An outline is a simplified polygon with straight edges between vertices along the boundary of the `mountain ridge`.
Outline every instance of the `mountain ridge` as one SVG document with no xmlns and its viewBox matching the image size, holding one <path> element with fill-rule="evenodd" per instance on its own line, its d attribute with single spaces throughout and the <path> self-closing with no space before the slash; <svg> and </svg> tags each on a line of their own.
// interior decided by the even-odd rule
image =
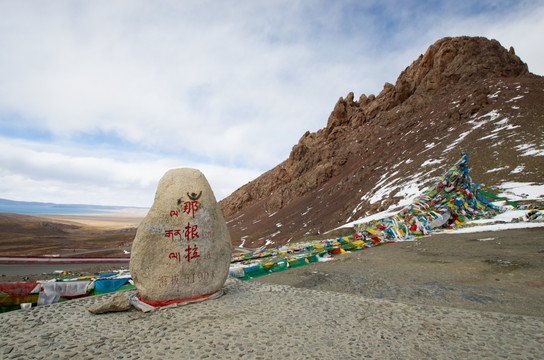
<svg viewBox="0 0 544 360">
<path fill-rule="evenodd" d="M 294 146 L 288 158 L 253 181 L 241 187 L 220 202 L 231 233 L 233 244 L 253 247 L 279 245 L 330 230 L 346 221 L 398 204 L 412 192 L 420 191 L 455 162 L 463 151 L 468 152 L 473 177 L 478 181 L 495 186 L 505 181 L 542 182 L 544 95 L 544 78 L 530 73 L 527 65 L 516 56 L 513 48 L 506 50 L 497 41 L 479 37 L 440 38 L 399 75 L 395 85 L 386 83 L 378 96 L 362 94 L 356 101 L 353 92 L 337 100 L 324 128 L 312 133 L 306 132 Z"/>
<path fill-rule="evenodd" d="M 85 204 L 63 204 L 47 202 L 21 201 L 0 198 L 0 213 L 38 214 L 56 213 L 65 214 L 85 214 L 104 213 L 115 212 L 126 209 L 135 209 L 142 210 L 147 208 L 142 207 L 126 206 L 101 205 Z"/>
</svg>

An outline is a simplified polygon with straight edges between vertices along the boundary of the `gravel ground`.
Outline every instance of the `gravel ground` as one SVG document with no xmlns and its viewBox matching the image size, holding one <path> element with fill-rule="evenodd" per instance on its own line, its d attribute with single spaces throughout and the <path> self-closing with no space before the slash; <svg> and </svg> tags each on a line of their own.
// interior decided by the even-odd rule
<svg viewBox="0 0 544 360">
<path fill-rule="evenodd" d="M 473 310 L 492 311 L 523 315 L 544 316 L 544 228 L 535 228 L 490 232 L 435 235 L 408 242 L 389 244 L 354 252 L 336 257 L 334 261 L 312 264 L 280 273 L 275 273 L 255 280 L 262 282 L 287 285 L 302 288 L 340 292 L 405 303 L 447 306 Z"/>
<path fill-rule="evenodd" d="M 147 314 L 132 310 L 126 312 L 92 315 L 85 309 L 90 305 L 111 295 L 105 295 L 8 313 L 0 315 L 0 359 L 63 359 L 67 358 L 88 359 L 102 358 L 109 359 L 236 359 L 240 358 L 257 359 L 273 358 L 296 359 L 314 358 L 327 359 L 429 359 L 501 359 L 536 359 L 544 355 L 544 318 L 491 312 L 473 311 L 445 307 L 405 304 L 342 293 L 294 288 L 289 286 L 267 284 L 229 279 L 225 286 L 225 295 L 219 299 L 183 306 L 166 307 Z"/>
</svg>

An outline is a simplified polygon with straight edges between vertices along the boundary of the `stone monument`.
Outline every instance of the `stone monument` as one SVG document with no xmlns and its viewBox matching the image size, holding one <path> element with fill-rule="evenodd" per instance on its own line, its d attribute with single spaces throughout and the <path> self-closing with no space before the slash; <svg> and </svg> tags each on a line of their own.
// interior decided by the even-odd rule
<svg viewBox="0 0 544 360">
<path fill-rule="evenodd" d="M 223 216 L 208 181 L 199 170 L 186 168 L 168 170 L 160 180 L 152 207 L 139 225 L 132 247 L 130 263 L 131 276 L 142 300 L 152 305 L 160 305 L 170 301 L 175 302 L 181 300 L 187 301 L 215 295 L 220 291 L 228 275 L 231 258 L 232 247 L 228 230 Z"/>
</svg>

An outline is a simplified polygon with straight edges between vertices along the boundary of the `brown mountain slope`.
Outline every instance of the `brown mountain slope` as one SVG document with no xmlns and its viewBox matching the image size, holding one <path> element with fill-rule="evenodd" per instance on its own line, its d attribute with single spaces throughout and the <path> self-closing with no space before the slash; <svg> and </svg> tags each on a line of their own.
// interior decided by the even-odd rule
<svg viewBox="0 0 544 360">
<path fill-rule="evenodd" d="M 497 41 L 484 38 L 458 37 L 440 39 L 400 74 L 395 85 L 386 83 L 382 92 L 378 96 L 362 94 L 356 102 L 353 92 L 339 99 L 332 112 L 325 128 L 314 133 L 306 132 L 292 149 L 288 159 L 236 191 L 220 203 L 228 223 L 234 245 L 243 245 L 247 247 L 274 246 L 330 230 L 346 222 L 400 203 L 408 194 L 422 191 L 459 159 L 462 151 L 468 152 L 472 181 L 489 185 L 499 185 L 506 181 L 542 183 L 544 178 L 544 78 L 529 73 L 527 65 L 516 56 L 512 48 L 507 51 Z"/>
</svg>

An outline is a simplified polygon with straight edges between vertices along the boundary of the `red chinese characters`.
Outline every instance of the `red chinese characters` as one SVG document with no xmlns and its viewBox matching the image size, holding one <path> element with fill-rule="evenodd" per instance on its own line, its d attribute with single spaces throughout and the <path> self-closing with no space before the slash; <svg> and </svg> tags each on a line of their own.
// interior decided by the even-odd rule
<svg viewBox="0 0 544 360">
<path fill-rule="evenodd" d="M 167 276 L 160 276 L 158 280 L 158 284 L 160 288 L 163 288 L 168 286 L 168 280 Z"/>
<path fill-rule="evenodd" d="M 170 276 L 160 276 L 158 279 L 158 284 L 160 288 L 164 288 L 170 286 L 179 286 L 180 282 L 180 278 L 179 275 L 174 274 Z"/>
<path fill-rule="evenodd" d="M 188 242 L 193 241 L 200 238 L 199 233 L 198 224 L 191 224 L 189 221 L 183 229 L 173 229 L 165 230 L 164 236 L 171 239 L 173 241 L 177 240 L 181 241 L 184 239 Z M 195 200 L 190 201 L 183 202 L 183 208 L 182 213 L 190 216 L 194 219 L 200 207 L 199 202 Z M 201 257 L 197 244 L 189 244 L 184 250 L 186 254 L 182 257 L 188 262 Z M 171 252 L 169 255 L 169 259 L 174 259 L 181 263 L 182 259 L 180 252 Z M 178 217 L 180 210 L 171 210 L 169 214 L 172 217 Z"/>
<path fill-rule="evenodd" d="M 158 284 L 160 288 L 163 288 L 171 286 L 178 286 L 182 283 L 188 285 L 198 283 L 205 281 L 209 281 L 215 279 L 215 270 L 210 271 L 194 272 L 195 273 L 185 274 L 181 279 L 179 275 L 174 274 L 167 276 L 168 275 L 158 277 Z"/>
<path fill-rule="evenodd" d="M 199 202 L 197 201 L 188 201 L 183 203 L 183 213 L 190 215 L 194 218 L 196 213 L 199 209 Z M 179 215 L 179 210 L 171 210 L 170 213 L 170 217 L 178 217 Z"/>
<path fill-rule="evenodd" d="M 185 228 L 185 230 L 184 234 L 187 241 L 192 240 L 199 237 L 197 230 L 198 230 L 198 225 L 191 225 L 189 222 Z"/>
<path fill-rule="evenodd" d="M 199 250 L 197 245 L 195 244 L 192 246 L 189 244 L 185 250 L 186 255 L 183 257 L 188 261 L 186 262 L 190 262 L 193 258 L 194 259 L 201 257 L 198 251 Z M 180 252 L 173 252 L 169 254 L 169 259 L 176 259 L 180 264 L 182 258 Z"/>
<path fill-rule="evenodd" d="M 194 244 L 192 248 L 190 244 L 185 250 L 186 254 L 187 253 L 184 258 L 189 262 L 191 261 L 191 259 L 199 258 L 200 256 L 198 253 L 198 248 L 196 244 Z"/>
<path fill-rule="evenodd" d="M 184 206 L 183 213 L 185 213 L 189 215 L 192 215 L 193 219 L 195 217 L 195 213 L 199 210 L 199 205 L 198 201 L 187 201 L 189 202 L 184 202 Z"/>
</svg>

